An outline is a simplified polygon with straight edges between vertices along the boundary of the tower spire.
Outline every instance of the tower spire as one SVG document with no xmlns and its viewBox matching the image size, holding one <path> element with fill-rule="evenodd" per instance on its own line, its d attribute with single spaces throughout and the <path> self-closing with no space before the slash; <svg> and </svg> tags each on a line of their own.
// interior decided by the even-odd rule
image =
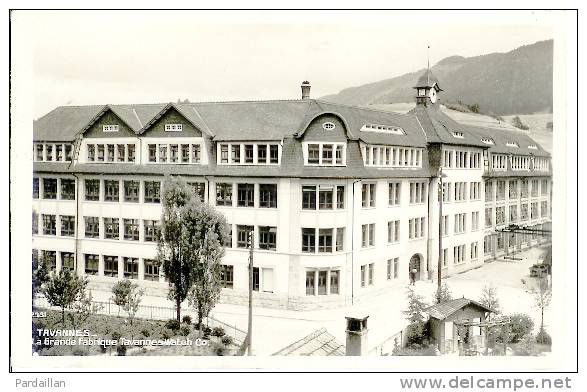
<svg viewBox="0 0 587 392">
<path fill-rule="evenodd" d="M 429 55 L 430 45 L 428 45 L 427 48 L 427 75 L 428 83 L 430 82 L 429 77 L 430 66 L 429 63 Z"/>
</svg>

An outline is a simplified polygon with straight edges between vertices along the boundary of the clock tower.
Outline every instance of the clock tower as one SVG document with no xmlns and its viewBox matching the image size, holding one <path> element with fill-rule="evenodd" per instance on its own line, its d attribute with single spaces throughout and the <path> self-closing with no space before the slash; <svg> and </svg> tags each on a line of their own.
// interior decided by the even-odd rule
<svg viewBox="0 0 587 392">
<path fill-rule="evenodd" d="M 416 84 L 414 88 L 416 91 L 416 99 L 417 105 L 430 106 L 436 106 L 438 102 L 438 93 L 443 90 L 439 87 L 437 78 L 435 77 L 429 69 L 427 69 L 424 74 L 421 75 Z"/>
</svg>

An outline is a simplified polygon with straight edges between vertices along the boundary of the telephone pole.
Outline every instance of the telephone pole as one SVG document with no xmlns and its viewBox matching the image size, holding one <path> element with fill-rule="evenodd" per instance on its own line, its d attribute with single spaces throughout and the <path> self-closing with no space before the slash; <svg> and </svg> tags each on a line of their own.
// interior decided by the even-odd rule
<svg viewBox="0 0 587 392">
<path fill-rule="evenodd" d="M 253 287 L 254 283 L 253 278 L 253 255 L 254 237 L 254 233 L 252 229 L 249 233 L 249 298 L 248 321 L 248 333 L 247 340 L 248 338 L 247 351 L 249 356 L 253 355 L 252 354 L 252 327 L 253 295 Z"/>
</svg>

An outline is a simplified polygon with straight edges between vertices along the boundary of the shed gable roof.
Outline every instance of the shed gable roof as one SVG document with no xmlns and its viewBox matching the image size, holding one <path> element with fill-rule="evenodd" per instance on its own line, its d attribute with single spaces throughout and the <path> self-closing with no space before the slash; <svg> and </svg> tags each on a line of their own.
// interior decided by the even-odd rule
<svg viewBox="0 0 587 392">
<path fill-rule="evenodd" d="M 492 309 L 473 300 L 468 299 L 463 297 L 464 298 L 460 298 L 448 301 L 428 307 L 424 311 L 430 315 L 430 316 L 439 320 L 443 320 L 447 318 L 456 312 L 464 307 L 469 305 L 473 305 L 478 307 L 488 312 L 492 312 Z"/>
</svg>

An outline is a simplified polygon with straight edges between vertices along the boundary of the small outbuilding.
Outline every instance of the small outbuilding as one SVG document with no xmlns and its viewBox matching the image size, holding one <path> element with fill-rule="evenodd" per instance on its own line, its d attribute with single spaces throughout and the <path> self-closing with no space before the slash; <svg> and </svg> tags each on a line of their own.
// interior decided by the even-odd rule
<svg viewBox="0 0 587 392">
<path fill-rule="evenodd" d="M 458 353 L 462 353 L 466 350 L 472 350 L 480 352 L 485 346 L 485 334 L 482 328 L 485 325 L 488 314 L 493 310 L 475 301 L 463 297 L 438 304 L 429 307 L 423 310 L 429 315 L 430 336 L 437 344 L 439 351 L 443 354 Z"/>
</svg>

